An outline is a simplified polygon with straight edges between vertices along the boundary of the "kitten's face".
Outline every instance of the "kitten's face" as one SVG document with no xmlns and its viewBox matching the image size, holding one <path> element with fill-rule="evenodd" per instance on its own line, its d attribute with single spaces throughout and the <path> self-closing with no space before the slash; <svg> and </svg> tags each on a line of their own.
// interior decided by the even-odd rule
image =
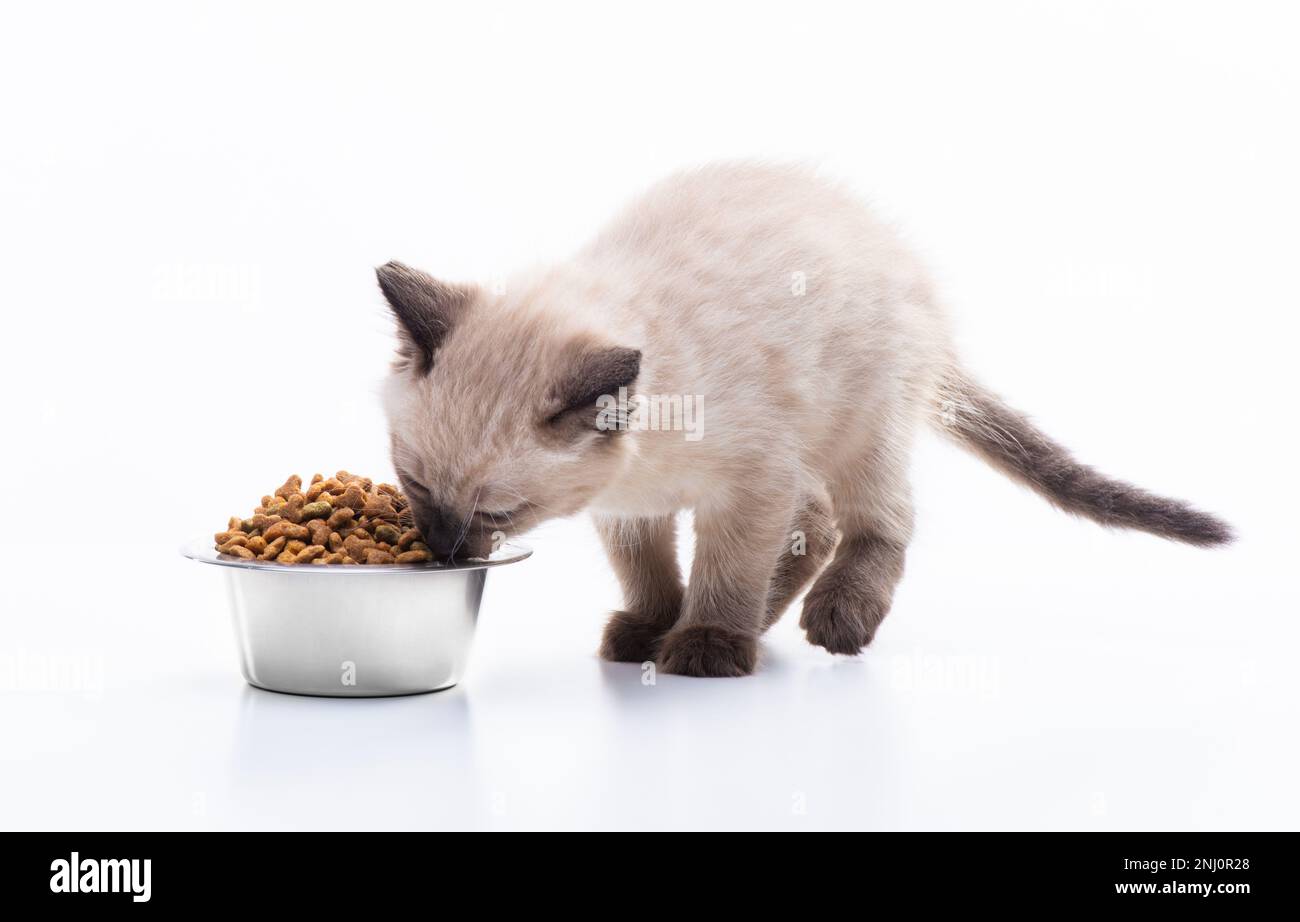
<svg viewBox="0 0 1300 922">
<path fill-rule="evenodd" d="M 393 463 L 419 529 L 437 557 L 486 557 L 506 538 L 526 531 L 543 520 L 579 511 L 622 470 L 629 448 L 625 433 L 598 427 L 597 397 L 631 386 L 638 374 L 640 353 L 557 327 L 555 317 L 516 306 L 509 310 L 475 289 L 443 285 L 424 274 L 392 262 L 378 270 L 380 284 L 399 322 L 399 355 L 384 389 Z"/>
</svg>

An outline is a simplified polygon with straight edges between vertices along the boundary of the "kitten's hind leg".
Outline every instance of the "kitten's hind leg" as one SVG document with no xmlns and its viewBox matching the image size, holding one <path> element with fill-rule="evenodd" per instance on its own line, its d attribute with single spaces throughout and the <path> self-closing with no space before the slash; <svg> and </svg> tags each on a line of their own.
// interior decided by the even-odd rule
<svg viewBox="0 0 1300 922">
<path fill-rule="evenodd" d="M 682 578 L 676 555 L 676 525 L 674 516 L 623 519 L 597 516 L 595 521 L 597 530 L 623 590 L 625 610 L 613 612 L 605 628 L 599 652 L 602 658 L 612 661 L 641 663 L 654 660 L 663 636 L 677 621 L 681 610 L 683 595 Z"/>
<path fill-rule="evenodd" d="M 814 577 L 830 557 L 836 542 L 836 532 L 832 518 L 829 501 L 825 496 L 813 495 L 805 498 L 796 514 L 783 546 L 768 592 L 767 605 L 763 626 L 764 630 L 776 623 L 791 602 Z"/>
<path fill-rule="evenodd" d="M 834 653 L 855 654 L 870 643 L 891 606 L 894 589 L 903 572 L 905 552 L 911 533 L 913 515 L 904 457 L 877 452 L 851 476 L 830 483 L 834 513 L 842 535 L 834 557 L 805 597 L 800 623 L 809 641 Z"/>
</svg>

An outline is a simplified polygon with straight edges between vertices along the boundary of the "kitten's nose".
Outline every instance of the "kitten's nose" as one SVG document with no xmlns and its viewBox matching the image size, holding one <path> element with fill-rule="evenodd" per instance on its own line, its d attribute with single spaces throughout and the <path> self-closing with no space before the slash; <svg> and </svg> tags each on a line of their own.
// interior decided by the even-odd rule
<svg viewBox="0 0 1300 922">
<path fill-rule="evenodd" d="M 438 558 L 445 559 L 450 558 L 462 533 L 463 521 L 460 517 L 441 507 L 433 507 L 425 511 L 416 522 L 417 527 L 433 555 Z"/>
</svg>

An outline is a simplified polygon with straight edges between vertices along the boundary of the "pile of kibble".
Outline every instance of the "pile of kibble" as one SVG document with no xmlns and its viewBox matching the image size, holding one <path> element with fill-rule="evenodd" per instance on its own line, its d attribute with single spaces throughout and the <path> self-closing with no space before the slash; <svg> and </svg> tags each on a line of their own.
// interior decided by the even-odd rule
<svg viewBox="0 0 1300 922">
<path fill-rule="evenodd" d="M 396 487 L 340 471 L 328 479 L 317 473 L 305 490 L 298 475 L 291 476 L 273 495 L 265 496 L 249 518 L 232 517 L 226 530 L 215 535 L 216 549 L 221 553 L 244 559 L 290 564 L 380 565 L 425 562 L 433 558 L 413 523 L 407 500 Z"/>
</svg>

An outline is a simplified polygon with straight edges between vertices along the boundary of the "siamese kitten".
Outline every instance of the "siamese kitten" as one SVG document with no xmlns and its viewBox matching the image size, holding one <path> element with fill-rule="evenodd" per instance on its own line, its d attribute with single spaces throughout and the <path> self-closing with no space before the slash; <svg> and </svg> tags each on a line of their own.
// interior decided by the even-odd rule
<svg viewBox="0 0 1300 922">
<path fill-rule="evenodd" d="M 665 672 L 699 676 L 741 676 L 754 670 L 759 636 L 810 582 L 799 622 L 809 641 L 835 653 L 855 654 L 868 644 L 888 611 L 913 527 L 907 465 L 915 431 L 926 422 L 1067 512 L 1201 546 L 1230 541 L 1229 526 L 1207 514 L 1109 478 L 1083 464 L 961 370 L 940 304 L 923 269 L 891 232 L 851 195 L 803 170 L 742 163 L 717 165 L 677 175 L 654 187 L 568 262 L 511 281 L 501 291 L 444 282 L 395 262 L 377 269 L 380 287 L 398 321 L 399 349 L 385 392 L 394 465 L 429 546 L 442 555 L 485 556 L 495 538 L 526 531 L 544 519 L 591 509 L 626 602 L 606 625 L 600 655 L 616 661 L 656 661 Z M 685 585 L 675 555 L 674 514 L 694 509 L 696 553 Z"/>
</svg>

